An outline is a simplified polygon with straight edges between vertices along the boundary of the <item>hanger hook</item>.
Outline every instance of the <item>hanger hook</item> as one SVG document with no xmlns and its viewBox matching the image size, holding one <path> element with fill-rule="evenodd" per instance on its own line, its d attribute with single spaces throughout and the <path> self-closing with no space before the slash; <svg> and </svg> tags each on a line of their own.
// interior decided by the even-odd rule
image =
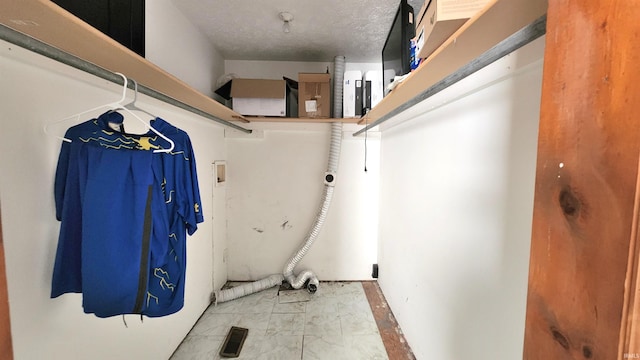
<svg viewBox="0 0 640 360">
<path fill-rule="evenodd" d="M 126 93 L 128 86 L 128 81 L 127 77 L 123 74 L 118 72 L 115 72 L 116 75 L 118 75 L 123 78 L 123 89 L 122 98 L 117 102 L 122 103 L 126 98 Z"/>
<path fill-rule="evenodd" d="M 138 84 L 136 80 L 132 79 L 131 80 L 134 85 L 134 96 L 133 103 L 135 104 L 137 100 L 138 90 Z"/>
</svg>

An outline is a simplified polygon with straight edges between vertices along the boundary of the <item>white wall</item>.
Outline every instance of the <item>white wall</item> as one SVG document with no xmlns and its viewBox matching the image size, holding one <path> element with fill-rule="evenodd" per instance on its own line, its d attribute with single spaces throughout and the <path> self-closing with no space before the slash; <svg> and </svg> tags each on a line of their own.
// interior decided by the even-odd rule
<svg viewBox="0 0 640 360">
<path fill-rule="evenodd" d="M 225 188 L 212 188 L 211 162 L 226 158 L 223 129 L 210 121 L 143 96 L 139 97 L 138 105 L 160 116 L 189 133 L 195 150 L 205 222 L 193 236 L 187 238 L 187 265 L 185 307 L 176 314 L 160 318 L 145 318 L 142 324 L 137 316 L 127 316 L 128 329 L 124 326 L 122 316 L 103 319 L 83 313 L 80 294 L 66 294 L 53 300 L 49 298 L 59 224 L 55 219 L 53 196 L 53 180 L 61 141 L 43 133 L 43 124 L 120 98 L 120 88 L 116 85 L 41 57 L 11 44 L 0 42 L 0 125 L 0 198 L 7 271 L 13 343 L 16 359 L 167 359 L 209 304 L 214 272 L 219 288 L 227 277 L 224 263 L 213 269 L 212 249 L 216 246 L 224 247 L 224 208 Z M 71 120 L 49 128 L 51 132 L 62 136 L 67 128 L 77 122 Z"/>
<path fill-rule="evenodd" d="M 449 89 L 445 96 L 414 108 L 424 113 L 382 131 L 380 206 L 380 285 L 417 359 L 455 360 L 460 359 L 506 360 L 521 358 L 523 345 L 530 237 L 533 201 L 542 66 L 543 40 L 538 40 Z M 444 106 L 440 105 L 465 91 L 472 93 Z M 498 78 L 502 80 L 487 84 Z"/>
<path fill-rule="evenodd" d="M 277 61 L 260 61 L 238 60 L 225 60 L 225 73 L 228 74 L 232 73 L 237 75 L 241 78 L 272 79 L 280 79 L 284 76 L 296 80 L 298 80 L 298 72 L 322 73 L 326 72 L 328 66 L 332 73 L 333 64 L 328 62 L 299 62 Z"/>
<path fill-rule="evenodd" d="M 298 124 L 254 123 L 247 126 L 256 130 L 256 134 L 248 136 L 227 132 L 227 151 L 229 155 L 227 192 L 228 200 L 228 251 L 230 280 L 254 280 L 273 273 L 280 273 L 291 255 L 299 248 L 311 226 L 321 203 L 324 173 L 327 167 L 330 132 L 330 124 Z M 368 172 L 364 173 L 364 138 L 355 138 L 350 134 L 361 127 L 345 125 L 337 183 L 332 204 L 322 231 L 311 249 L 295 270 L 309 268 L 316 272 L 321 280 L 338 280 L 371 279 L 371 268 L 377 257 L 377 197 L 379 173 L 379 138 L 374 133 L 368 140 Z M 241 78 L 280 79 L 283 75 L 297 80 L 299 72 L 325 72 L 328 67 L 333 73 L 333 63 L 226 60 L 224 73 L 234 73 Z M 361 65 L 365 71 L 376 64 L 347 64 L 347 68 Z"/>
<path fill-rule="evenodd" d="M 264 124 L 254 123 L 255 134 L 248 136 L 227 133 L 228 173 L 227 181 L 228 213 L 229 280 L 255 280 L 270 274 L 281 273 L 287 261 L 302 243 L 311 226 L 320 206 L 329 151 L 330 124 Z M 296 270 L 308 268 L 316 272 L 321 280 L 371 279 L 371 267 L 377 258 L 377 195 L 379 172 L 379 139 L 373 134 L 368 140 L 368 172 L 364 173 L 364 139 L 351 136 L 356 127 L 345 125 L 335 192 L 324 226 L 313 246 Z"/>
<path fill-rule="evenodd" d="M 213 97 L 217 78 L 224 73 L 224 60 L 207 37 L 198 30 L 171 1 L 145 1 L 145 58 L 152 62 L 206 95 Z"/>
<path fill-rule="evenodd" d="M 217 79 L 224 74 L 224 60 L 209 39 L 194 26 L 175 5 L 173 1 L 147 1 L 145 5 L 145 58 L 204 94 L 215 98 L 222 99 L 214 93 Z M 220 226 L 215 227 L 213 250 L 214 264 L 214 288 L 218 289 L 227 281 L 227 270 L 226 261 L 223 257 L 223 251 L 226 247 L 226 224 L 225 187 L 218 187 L 215 192 L 217 199 L 215 203 L 216 222 L 220 221 Z M 206 133 L 202 134 L 207 141 L 213 141 Z M 212 174 L 214 168 L 206 169 L 208 174 Z M 222 146 L 223 140 L 216 146 Z M 216 160 L 225 160 L 218 157 Z"/>
<path fill-rule="evenodd" d="M 298 73 L 302 72 L 315 73 L 325 73 L 328 67 L 330 72 L 333 75 L 334 66 L 334 62 L 299 62 L 277 61 L 260 61 L 238 60 L 225 60 L 225 74 L 233 73 L 242 78 L 271 79 L 282 79 L 282 75 L 295 80 L 298 80 Z M 354 70 L 359 70 L 363 72 L 371 70 L 377 70 L 381 71 L 381 63 L 350 63 L 346 58 L 345 71 Z"/>
</svg>

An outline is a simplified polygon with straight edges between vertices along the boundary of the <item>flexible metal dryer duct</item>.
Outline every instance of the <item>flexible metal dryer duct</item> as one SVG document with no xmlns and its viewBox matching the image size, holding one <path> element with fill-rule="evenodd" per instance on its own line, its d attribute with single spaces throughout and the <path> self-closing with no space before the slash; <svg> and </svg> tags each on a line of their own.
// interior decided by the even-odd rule
<svg viewBox="0 0 640 360">
<path fill-rule="evenodd" d="M 255 293 L 281 284 L 284 278 L 281 274 L 275 274 L 260 280 L 244 284 L 231 288 L 218 291 L 215 294 L 215 302 L 218 303 L 229 301 L 241 297 Z"/>
<path fill-rule="evenodd" d="M 309 270 L 302 271 L 296 278 L 293 271 L 298 262 L 303 258 L 317 237 L 321 229 L 326 218 L 333 194 L 334 189 L 335 175 L 338 165 L 341 147 L 342 127 L 342 123 L 338 122 L 333 122 L 332 126 L 330 152 L 327 171 L 325 175 L 325 185 L 322 205 L 316 217 L 315 221 L 302 246 L 292 257 L 288 262 L 283 271 L 285 280 L 290 283 L 294 289 L 300 289 L 309 279 L 308 290 L 312 293 L 316 291 L 319 284 L 319 281 L 315 274 Z"/>
<path fill-rule="evenodd" d="M 319 284 L 319 280 L 312 271 L 308 270 L 303 271 L 296 277 L 293 272 L 294 268 L 307 252 L 317 237 L 324 222 L 330 205 L 334 190 L 335 176 L 338 166 L 341 146 L 342 128 L 342 122 L 333 122 L 332 127 L 330 149 L 327 171 L 324 178 L 325 185 L 322 204 L 315 221 L 302 246 L 290 259 L 283 270 L 285 280 L 295 289 L 302 288 L 308 279 L 309 283 L 307 289 L 314 294 Z M 334 59 L 334 86 L 333 109 L 333 116 L 337 118 L 342 118 L 343 86 L 345 66 L 345 56 L 336 56 Z"/>
<path fill-rule="evenodd" d="M 317 237 L 324 223 L 332 199 L 340 155 L 342 136 L 342 122 L 333 122 L 331 126 L 331 137 L 328 164 L 324 179 L 325 184 L 322 204 L 311 229 L 307 235 L 303 244 L 287 263 L 283 271 L 284 275 L 278 274 L 272 275 L 264 279 L 241 285 L 236 287 L 215 292 L 214 297 L 216 303 L 228 301 L 267 289 L 282 283 L 283 279 L 290 283 L 294 289 L 301 289 L 309 280 L 308 289 L 312 294 L 317 290 L 319 283 L 317 276 L 310 270 L 305 270 L 295 276 L 293 272 L 297 264 L 306 254 Z M 344 75 L 344 56 L 336 56 L 334 87 L 334 92 L 339 93 L 339 97 L 334 93 L 334 116 L 342 117 L 342 86 Z"/>
<path fill-rule="evenodd" d="M 345 56 L 336 56 L 334 59 L 334 82 L 333 89 L 334 87 L 333 98 L 333 118 L 343 118 L 343 85 L 344 81 L 345 61 Z"/>
</svg>

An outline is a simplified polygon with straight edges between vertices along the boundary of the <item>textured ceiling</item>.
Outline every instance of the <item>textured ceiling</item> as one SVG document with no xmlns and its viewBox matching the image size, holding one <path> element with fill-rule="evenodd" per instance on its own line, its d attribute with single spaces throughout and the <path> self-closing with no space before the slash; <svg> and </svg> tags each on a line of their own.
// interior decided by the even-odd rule
<svg viewBox="0 0 640 360">
<path fill-rule="evenodd" d="M 331 61 L 337 55 L 344 55 L 348 62 L 378 62 L 388 32 L 399 4 L 399 0 L 325 0 L 321 1 L 299 0 L 173 0 L 176 7 L 181 10 L 190 21 L 208 36 L 224 58 L 228 60 Z M 282 28 L 283 22 L 279 17 L 279 13 L 285 11 L 294 15 L 290 33 L 284 33 Z M 417 15 L 424 1 L 408 0 Z"/>
</svg>

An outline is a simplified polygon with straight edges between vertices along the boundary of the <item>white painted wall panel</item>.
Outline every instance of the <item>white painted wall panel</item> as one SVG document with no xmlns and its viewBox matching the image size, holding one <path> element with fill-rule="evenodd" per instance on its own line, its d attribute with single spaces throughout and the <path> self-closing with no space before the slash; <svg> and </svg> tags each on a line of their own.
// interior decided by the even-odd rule
<svg viewBox="0 0 640 360">
<path fill-rule="evenodd" d="M 171 1 L 145 1 L 145 58 L 162 68 L 204 94 L 210 96 L 214 96 L 216 79 L 224 73 L 224 60 L 205 35 L 198 30 Z"/>
<path fill-rule="evenodd" d="M 118 99 L 122 90 L 119 86 L 36 55 L 10 44 L 0 41 L 0 125 L 0 191 L 13 342 L 16 359 L 167 359 L 208 305 L 213 285 L 212 272 L 216 277 L 218 287 L 226 280 L 226 268 L 213 268 L 212 249 L 215 243 L 224 248 L 224 227 L 224 190 L 214 189 L 211 174 L 211 164 L 214 160 L 225 159 L 224 130 L 215 123 L 141 95 L 137 104 L 190 133 L 196 157 L 205 220 L 194 235 L 187 238 L 187 265 L 185 307 L 175 315 L 159 318 L 145 318 L 142 324 L 138 316 L 127 316 L 128 329 L 124 325 L 122 317 L 102 319 L 83 313 L 80 294 L 66 294 L 55 299 L 49 298 L 59 225 L 55 218 L 53 198 L 53 180 L 61 141 L 45 134 L 42 129 L 45 123 Z M 62 136 L 68 127 L 77 123 L 72 120 L 50 128 L 51 132 Z M 223 208 L 215 222 L 210 219 L 215 209 Z M 137 122 L 127 122 L 134 131 Z"/>
<path fill-rule="evenodd" d="M 228 210 L 229 280 L 255 280 L 270 274 L 282 272 L 287 261 L 302 243 L 313 222 L 320 205 L 323 188 L 323 177 L 326 170 L 329 150 L 330 124 L 296 124 L 256 123 L 248 126 L 260 132 L 259 136 L 231 136 L 227 139 L 229 159 Z M 350 135 L 360 126 L 345 125 L 337 185 L 325 225 L 316 242 L 296 270 L 309 268 L 316 272 L 321 280 L 338 280 L 371 279 L 371 267 L 377 260 L 377 223 L 379 164 L 379 133 L 368 139 L 368 172 L 364 173 L 364 137 L 355 138 Z M 284 76 L 297 80 L 299 72 L 318 72 L 333 71 L 333 63 L 226 60 L 224 72 L 236 74 L 240 78 L 278 79 Z M 356 66 L 363 69 L 376 68 L 376 64 L 347 63 L 347 68 Z"/>
<path fill-rule="evenodd" d="M 479 359 L 488 360 L 521 358 L 522 354 L 537 143 L 537 132 L 541 86 L 543 40 L 539 40 L 526 48 L 503 59 L 451 88 L 448 95 L 451 100 L 472 88 L 467 95 L 452 102 L 441 99 L 429 105 L 415 108 L 413 118 L 382 131 L 381 149 L 380 224 L 380 285 L 417 359 Z"/>
<path fill-rule="evenodd" d="M 171 1 L 147 1 L 145 5 L 145 58 L 162 68 L 204 94 L 216 98 L 220 98 L 213 92 L 216 88 L 216 79 L 224 73 L 224 60 L 209 39 L 197 29 Z M 216 204 L 214 211 L 216 221 L 213 251 L 214 277 L 214 288 L 219 289 L 226 281 L 227 269 L 222 250 L 226 248 L 226 226 L 225 187 L 215 188 Z M 215 142 L 214 146 L 224 148 L 224 141 L 214 135 L 206 133 L 199 134 L 206 142 Z M 213 171 L 210 167 L 205 173 L 212 177 Z M 224 158 L 215 158 L 215 160 L 224 160 Z"/>
<path fill-rule="evenodd" d="M 250 136 L 227 137 L 229 159 L 227 185 L 228 211 L 229 280 L 255 280 L 270 274 L 281 273 L 287 261 L 302 243 L 311 226 L 321 204 L 324 174 L 328 159 L 330 131 L 330 124 L 252 124 L 257 134 Z M 345 127 L 338 173 L 334 197 L 324 226 L 313 246 L 296 270 L 308 268 L 316 272 L 321 280 L 371 279 L 371 265 L 377 260 L 377 195 L 379 171 L 379 138 L 371 137 L 368 141 L 368 172 L 364 173 L 364 139 L 351 137 L 354 127 Z"/>
<path fill-rule="evenodd" d="M 225 73 L 233 73 L 242 78 L 275 79 L 280 79 L 284 76 L 296 80 L 298 79 L 298 73 L 302 72 L 315 73 L 322 73 L 327 72 L 327 67 L 332 75 L 334 71 L 334 62 L 304 62 L 282 61 L 260 61 L 238 60 L 225 60 Z M 370 70 L 376 70 L 381 71 L 381 63 L 352 63 L 346 58 L 345 71 L 354 70 L 359 70 L 363 73 Z"/>
</svg>

